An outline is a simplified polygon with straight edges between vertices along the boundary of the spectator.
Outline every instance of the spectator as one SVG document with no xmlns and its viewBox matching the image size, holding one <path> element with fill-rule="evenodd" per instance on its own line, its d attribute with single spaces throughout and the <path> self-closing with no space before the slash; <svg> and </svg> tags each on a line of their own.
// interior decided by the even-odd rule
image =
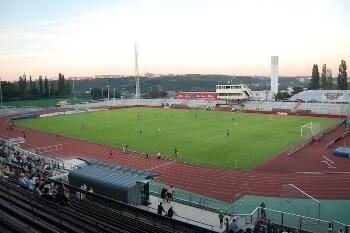
<svg viewBox="0 0 350 233">
<path fill-rule="evenodd" d="M 224 214 L 222 210 L 220 210 L 218 216 L 220 224 L 220 228 L 222 228 L 223 224 L 224 216 Z"/>
<path fill-rule="evenodd" d="M 40 196 L 42 196 L 42 193 L 39 187 L 40 186 L 39 183 L 36 183 L 35 185 L 34 194 Z"/>
<path fill-rule="evenodd" d="M 238 231 L 238 227 L 234 218 L 233 219 L 231 225 L 230 223 L 229 233 L 236 233 Z"/>
<path fill-rule="evenodd" d="M 34 176 L 30 176 L 30 179 L 27 180 L 27 189 L 31 191 L 34 191 L 35 187 L 35 185 Z"/>
<path fill-rule="evenodd" d="M 167 201 L 168 203 L 172 201 L 173 195 L 175 191 L 175 189 L 172 185 L 168 188 L 167 193 Z"/>
<path fill-rule="evenodd" d="M 19 182 L 19 186 L 25 189 L 27 188 L 27 180 L 28 180 L 22 172 L 20 175 Z"/>
<path fill-rule="evenodd" d="M 262 219 L 266 219 L 266 212 L 265 207 L 266 207 L 264 202 L 262 202 L 260 206 L 261 208 L 260 207 L 261 211 L 261 215 Z"/>
<path fill-rule="evenodd" d="M 84 183 L 83 185 L 81 185 L 80 189 L 84 191 L 87 191 L 87 187 Z M 82 192 L 81 195 L 81 199 L 86 199 L 86 194 Z"/>
<path fill-rule="evenodd" d="M 65 195 L 65 188 L 63 186 L 59 186 L 55 198 L 58 203 L 62 205 L 66 205 L 68 202 L 68 200 Z"/>
<path fill-rule="evenodd" d="M 167 217 L 172 218 L 175 213 L 172 206 L 169 207 L 171 208 L 169 208 L 167 213 Z"/>
<path fill-rule="evenodd" d="M 162 202 L 160 202 L 158 206 L 157 213 L 157 214 L 162 215 L 163 211 L 165 214 L 166 212 L 163 207 L 162 204 Z"/>
<path fill-rule="evenodd" d="M 225 220 L 225 233 L 229 233 L 230 223 L 229 225 L 229 220 L 227 217 Z"/>
<path fill-rule="evenodd" d="M 273 225 L 269 219 L 266 225 L 267 231 L 267 233 L 272 233 L 273 229 Z"/>
<path fill-rule="evenodd" d="M 166 199 L 167 189 L 166 187 L 163 187 L 161 191 L 160 196 L 162 199 Z"/>
</svg>

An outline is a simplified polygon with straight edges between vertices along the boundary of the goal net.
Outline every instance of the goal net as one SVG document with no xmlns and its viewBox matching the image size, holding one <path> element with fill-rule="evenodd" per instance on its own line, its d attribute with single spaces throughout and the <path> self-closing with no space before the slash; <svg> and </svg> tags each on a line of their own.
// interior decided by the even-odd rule
<svg viewBox="0 0 350 233">
<path fill-rule="evenodd" d="M 310 122 L 306 124 L 305 124 L 300 127 L 300 136 L 303 137 L 309 137 L 314 136 L 320 133 L 320 124 L 318 123 Z"/>
<path fill-rule="evenodd" d="M 320 219 L 321 210 L 321 202 L 293 184 L 285 184 L 287 185 L 282 185 L 281 189 L 280 204 L 284 208 L 286 212 L 290 212 L 298 215 L 302 215 L 307 217 Z"/>
</svg>

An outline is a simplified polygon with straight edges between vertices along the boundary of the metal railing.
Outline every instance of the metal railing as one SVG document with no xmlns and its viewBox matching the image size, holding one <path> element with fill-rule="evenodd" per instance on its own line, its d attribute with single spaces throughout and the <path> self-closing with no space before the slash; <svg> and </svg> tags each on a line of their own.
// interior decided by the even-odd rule
<svg viewBox="0 0 350 233">
<path fill-rule="evenodd" d="M 63 184 L 68 189 L 70 194 L 70 198 L 76 198 L 77 193 L 85 195 L 84 199 L 89 200 L 93 200 L 93 202 L 100 203 L 108 207 L 105 208 L 112 208 L 116 210 L 123 211 L 133 215 L 136 219 L 141 216 L 148 218 L 152 218 L 155 225 L 156 224 L 169 224 L 176 228 L 176 226 L 181 227 L 199 228 L 203 228 L 214 232 L 214 226 L 210 224 L 205 223 L 192 219 L 188 218 L 175 214 L 178 219 L 169 218 L 165 216 L 159 215 L 157 213 L 157 209 L 148 206 L 144 209 L 134 205 L 130 202 L 131 203 L 124 203 L 120 201 L 104 196 L 95 193 L 91 193 L 87 191 L 60 181 L 51 178 L 50 180 L 56 183 Z"/>
<path fill-rule="evenodd" d="M 281 211 L 265 208 L 258 207 L 249 214 L 236 214 L 237 216 L 241 216 L 245 217 L 246 225 L 251 225 L 255 224 L 259 220 L 264 220 L 268 219 L 273 223 L 278 225 L 285 226 L 292 228 L 309 232 L 328 233 L 329 228 L 333 229 L 333 232 L 338 232 L 340 228 L 344 232 L 348 232 L 350 226 L 335 220 L 329 221 L 300 215 Z"/>
<path fill-rule="evenodd" d="M 202 209 L 210 210 L 216 212 L 220 210 L 222 210 L 225 214 L 232 215 L 234 214 L 237 203 L 229 203 L 217 200 L 204 196 L 197 194 L 192 193 L 179 189 L 178 189 L 174 192 L 173 197 L 172 196 L 173 201 L 186 204 L 195 206 Z M 150 193 L 154 196 L 160 197 L 161 191 L 161 190 L 164 186 L 165 185 L 155 182 L 151 182 L 150 185 Z M 236 198 L 237 199 L 239 195 L 237 195 Z"/>
</svg>

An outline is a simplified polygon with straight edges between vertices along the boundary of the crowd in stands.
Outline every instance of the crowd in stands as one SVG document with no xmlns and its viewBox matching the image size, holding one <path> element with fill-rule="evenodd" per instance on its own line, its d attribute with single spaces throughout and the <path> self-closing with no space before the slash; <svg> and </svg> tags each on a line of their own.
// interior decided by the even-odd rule
<svg viewBox="0 0 350 233">
<path fill-rule="evenodd" d="M 54 201 L 63 205 L 67 204 L 68 200 L 69 194 L 68 190 L 62 185 L 56 185 L 48 180 L 48 177 L 54 173 L 54 168 L 46 163 L 44 159 L 40 158 L 34 159 L 23 154 L 15 150 L 5 146 L 1 144 L 0 149 L 0 157 L 3 162 L 4 163 L 0 163 L 0 178 L 5 179 L 9 178 L 9 176 L 14 177 L 18 177 L 18 186 L 35 194 L 49 200 Z"/>
</svg>

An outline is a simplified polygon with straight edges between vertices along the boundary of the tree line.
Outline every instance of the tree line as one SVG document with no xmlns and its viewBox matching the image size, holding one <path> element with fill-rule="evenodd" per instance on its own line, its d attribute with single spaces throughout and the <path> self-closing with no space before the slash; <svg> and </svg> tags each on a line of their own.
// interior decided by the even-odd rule
<svg viewBox="0 0 350 233">
<path fill-rule="evenodd" d="M 318 89 L 326 90 L 330 90 L 335 88 L 333 81 L 331 68 L 330 70 L 325 63 L 322 67 L 322 71 L 321 75 L 320 75 L 317 64 L 314 64 L 312 69 L 312 73 L 311 78 L 309 85 L 309 89 L 314 90 L 320 90 Z M 339 72 L 337 78 L 337 89 L 343 90 L 347 90 L 348 88 L 347 75 L 347 67 L 346 62 L 345 60 L 341 60 L 341 64 L 339 66 Z"/>
<path fill-rule="evenodd" d="M 27 78 L 28 77 L 24 74 L 20 76 L 17 82 L 8 82 L 4 81 L 2 82 L 3 100 L 6 101 L 21 99 L 34 99 L 41 98 L 62 97 L 67 96 L 71 94 L 71 87 L 72 85 L 70 80 L 65 79 L 63 74 L 59 73 L 58 80 L 50 80 L 46 77 L 39 76 L 37 80 L 34 80 L 31 75 Z"/>
</svg>

